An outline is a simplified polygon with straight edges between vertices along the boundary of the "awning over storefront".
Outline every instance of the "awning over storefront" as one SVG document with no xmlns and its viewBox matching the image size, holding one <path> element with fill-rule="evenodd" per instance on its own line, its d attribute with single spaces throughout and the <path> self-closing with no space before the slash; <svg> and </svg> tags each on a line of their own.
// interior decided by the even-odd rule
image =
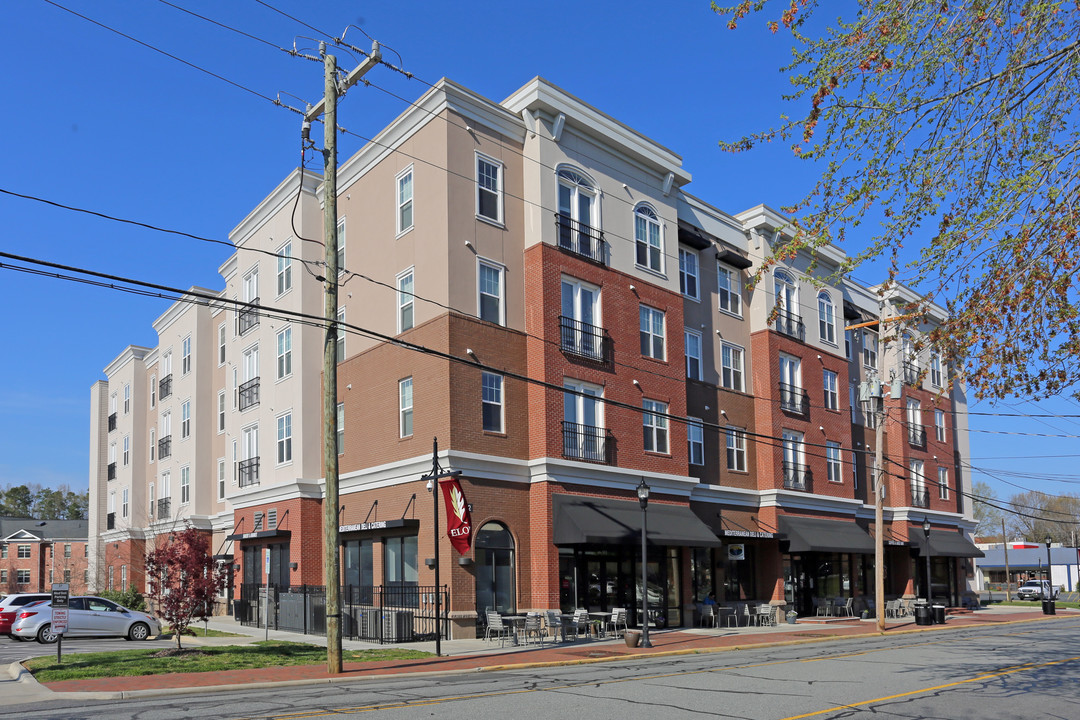
<svg viewBox="0 0 1080 720">
<path fill-rule="evenodd" d="M 640 544 L 642 513 L 638 502 L 583 496 L 556 494 L 552 496 L 554 524 L 554 545 L 601 544 Z M 719 547 L 722 542 L 685 506 L 650 502 L 647 511 L 647 540 L 652 545 L 707 547 Z"/>
<path fill-rule="evenodd" d="M 931 530 L 929 541 L 931 556 L 946 557 L 981 558 L 985 556 L 984 552 L 975 546 L 972 542 L 962 535 L 956 532 L 944 530 Z M 926 556 L 926 542 L 921 530 L 912 530 L 909 541 L 918 549 L 920 556 Z"/>
<path fill-rule="evenodd" d="M 781 534 L 786 535 L 789 545 L 787 552 L 793 553 L 810 552 L 835 552 L 874 553 L 874 539 L 853 520 L 846 521 L 784 516 L 779 516 L 779 528 Z"/>
<path fill-rule="evenodd" d="M 287 538 L 291 536 L 291 530 L 272 529 L 270 530 L 258 531 L 254 532 L 233 534 L 226 536 L 226 540 L 240 541 L 251 540 L 258 540 L 281 537 Z"/>
<path fill-rule="evenodd" d="M 775 528 L 762 525 L 754 512 L 729 508 L 713 503 L 692 501 L 689 506 L 696 516 L 717 536 L 731 542 L 740 542 L 745 539 L 771 539 L 776 537 Z"/>
</svg>

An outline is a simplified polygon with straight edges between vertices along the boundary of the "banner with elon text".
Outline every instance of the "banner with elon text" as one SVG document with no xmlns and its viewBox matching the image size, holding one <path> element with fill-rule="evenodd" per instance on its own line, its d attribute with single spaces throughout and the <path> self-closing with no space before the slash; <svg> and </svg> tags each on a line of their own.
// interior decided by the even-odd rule
<svg viewBox="0 0 1080 720">
<path fill-rule="evenodd" d="M 471 519 L 467 502 L 456 477 L 441 481 L 442 492 L 446 509 L 447 527 L 447 534 L 453 547 L 462 555 L 469 550 L 471 543 Z"/>
</svg>

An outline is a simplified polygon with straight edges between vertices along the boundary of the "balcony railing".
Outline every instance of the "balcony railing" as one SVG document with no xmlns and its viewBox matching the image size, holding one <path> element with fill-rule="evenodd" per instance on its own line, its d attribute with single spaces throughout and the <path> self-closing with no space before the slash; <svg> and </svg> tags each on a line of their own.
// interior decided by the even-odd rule
<svg viewBox="0 0 1080 720">
<path fill-rule="evenodd" d="M 600 363 L 609 362 L 610 354 L 609 340 L 602 328 L 564 316 L 560 316 L 560 347 L 563 352 Z"/>
<path fill-rule="evenodd" d="M 922 425 L 909 425 L 908 430 L 908 438 L 910 446 L 917 448 L 926 448 L 926 432 Z"/>
<path fill-rule="evenodd" d="M 158 452 L 159 460 L 163 460 L 171 456 L 171 435 L 167 435 L 159 439 L 158 444 Z"/>
<path fill-rule="evenodd" d="M 256 377 L 240 385 L 239 390 L 239 410 L 242 411 L 259 404 L 260 379 Z"/>
<path fill-rule="evenodd" d="M 925 490 L 912 489 L 911 494 L 911 503 L 913 507 L 922 508 L 929 508 L 929 492 Z"/>
<path fill-rule="evenodd" d="M 614 453 L 614 437 L 609 437 L 605 428 L 563 421 L 563 456 L 568 459 L 578 460 L 595 463 L 612 464 Z"/>
<path fill-rule="evenodd" d="M 779 383 L 779 389 L 781 410 L 786 412 L 804 415 L 808 414 L 808 398 L 803 388 L 784 383 Z"/>
<path fill-rule="evenodd" d="M 575 255 L 599 264 L 605 264 L 606 244 L 602 231 L 579 222 L 561 213 L 555 214 L 559 247 Z"/>
<path fill-rule="evenodd" d="M 903 383 L 909 385 L 916 385 L 919 381 L 921 371 L 918 365 L 912 362 L 903 362 L 902 367 Z"/>
<path fill-rule="evenodd" d="M 248 304 L 242 307 L 238 312 L 237 325 L 238 334 L 242 335 L 252 328 L 259 324 L 259 313 L 255 306 L 259 305 L 260 299 L 256 298 Z"/>
<path fill-rule="evenodd" d="M 259 457 L 254 457 L 238 462 L 238 483 L 240 488 L 259 484 Z"/>
<path fill-rule="evenodd" d="M 781 333 L 797 339 L 801 341 L 805 339 L 805 328 L 800 316 L 789 312 L 781 311 L 776 318 L 776 330 Z"/>
<path fill-rule="evenodd" d="M 108 432 L 116 431 L 117 425 L 117 413 L 114 412 L 108 415 Z"/>
<path fill-rule="evenodd" d="M 783 483 L 784 489 L 804 491 L 808 491 L 812 481 L 812 474 L 810 470 L 806 465 L 784 462 L 783 465 Z"/>
<path fill-rule="evenodd" d="M 107 530 L 111 530 L 115 529 L 115 512 L 109 512 L 106 519 L 107 520 L 106 525 Z"/>
<path fill-rule="evenodd" d="M 160 498 L 157 502 L 157 518 L 159 521 L 169 519 L 171 515 L 171 498 Z"/>
<path fill-rule="evenodd" d="M 171 373 L 162 378 L 159 383 L 159 397 L 163 400 L 170 396 L 172 393 L 172 378 Z"/>
<path fill-rule="evenodd" d="M 117 466 L 116 462 L 112 462 L 107 465 L 107 481 L 115 480 L 117 475 Z"/>
</svg>

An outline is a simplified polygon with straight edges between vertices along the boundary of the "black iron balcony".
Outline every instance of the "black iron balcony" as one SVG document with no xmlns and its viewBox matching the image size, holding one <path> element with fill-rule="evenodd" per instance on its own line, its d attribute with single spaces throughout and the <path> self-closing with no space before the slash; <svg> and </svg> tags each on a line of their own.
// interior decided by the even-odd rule
<svg viewBox="0 0 1080 720">
<path fill-rule="evenodd" d="M 917 364 L 913 362 L 903 362 L 902 367 L 903 383 L 909 385 L 915 385 L 919 383 L 921 370 Z"/>
<path fill-rule="evenodd" d="M 610 342 L 602 328 L 564 316 L 560 316 L 560 347 L 563 352 L 600 363 L 607 363 L 610 358 Z"/>
<path fill-rule="evenodd" d="M 239 410 L 242 411 L 259 404 L 260 379 L 256 377 L 240 385 L 239 390 Z"/>
<path fill-rule="evenodd" d="M 157 520 L 166 520 L 170 518 L 171 508 L 171 498 L 160 498 L 157 502 Z"/>
<path fill-rule="evenodd" d="M 784 311 L 780 311 L 776 319 L 776 330 L 781 333 L 797 339 L 801 341 L 805 339 L 805 328 L 800 316 L 795 314 Z"/>
<path fill-rule="evenodd" d="M 784 383 L 779 383 L 780 405 L 782 410 L 786 412 L 802 415 L 808 414 L 808 409 L 809 405 L 808 398 L 804 390 L 800 387 L 791 385 Z"/>
<path fill-rule="evenodd" d="M 106 526 L 107 530 L 111 530 L 115 529 L 115 512 L 111 512 L 107 514 L 106 522 Z"/>
<path fill-rule="evenodd" d="M 159 397 L 163 400 L 172 394 L 172 376 L 171 373 L 162 378 L 159 383 Z"/>
<path fill-rule="evenodd" d="M 912 489 L 911 494 L 911 503 L 913 507 L 920 508 L 929 508 L 929 492 L 925 490 Z"/>
<path fill-rule="evenodd" d="M 107 465 L 107 481 L 115 480 L 117 475 L 117 466 L 116 462 L 112 462 Z"/>
<path fill-rule="evenodd" d="M 555 213 L 559 247 L 573 254 L 601 265 L 605 264 L 606 250 L 606 243 L 602 231 L 579 222 L 562 213 Z"/>
<path fill-rule="evenodd" d="M 117 414 L 114 412 L 108 415 L 108 431 L 111 432 L 117 429 Z"/>
<path fill-rule="evenodd" d="M 578 460 L 595 463 L 612 464 L 614 445 L 614 438 L 609 437 L 605 428 L 563 421 L 563 456 L 568 459 Z"/>
<path fill-rule="evenodd" d="M 237 330 L 239 335 L 243 335 L 249 330 L 259 324 L 259 313 L 255 306 L 259 305 L 260 299 L 256 298 L 248 304 L 244 306 L 238 311 L 237 324 Z"/>
<path fill-rule="evenodd" d="M 808 491 L 812 481 L 812 474 L 810 470 L 806 465 L 784 462 L 783 465 L 783 489 L 804 491 Z"/>
<path fill-rule="evenodd" d="M 171 435 L 167 435 L 159 439 L 158 444 L 158 452 L 159 460 L 163 460 L 171 456 Z"/>
<path fill-rule="evenodd" d="M 926 433 L 924 427 L 919 425 L 910 424 L 908 428 L 908 438 L 910 446 L 917 448 L 926 448 Z"/>
<path fill-rule="evenodd" d="M 240 488 L 259 484 L 259 457 L 254 457 L 238 462 L 238 483 Z"/>
</svg>

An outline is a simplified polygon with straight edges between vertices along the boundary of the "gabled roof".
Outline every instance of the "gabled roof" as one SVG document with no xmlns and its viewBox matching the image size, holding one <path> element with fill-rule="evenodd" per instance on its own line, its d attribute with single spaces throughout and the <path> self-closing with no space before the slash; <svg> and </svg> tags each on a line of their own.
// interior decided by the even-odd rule
<svg viewBox="0 0 1080 720">
<path fill-rule="evenodd" d="M 88 537 L 88 521 L 84 519 L 78 520 L 41 520 L 34 518 L 22 518 L 0 517 L 0 540 L 5 541 L 16 535 L 15 540 L 39 541 L 44 540 L 68 540 L 85 541 Z"/>
</svg>

